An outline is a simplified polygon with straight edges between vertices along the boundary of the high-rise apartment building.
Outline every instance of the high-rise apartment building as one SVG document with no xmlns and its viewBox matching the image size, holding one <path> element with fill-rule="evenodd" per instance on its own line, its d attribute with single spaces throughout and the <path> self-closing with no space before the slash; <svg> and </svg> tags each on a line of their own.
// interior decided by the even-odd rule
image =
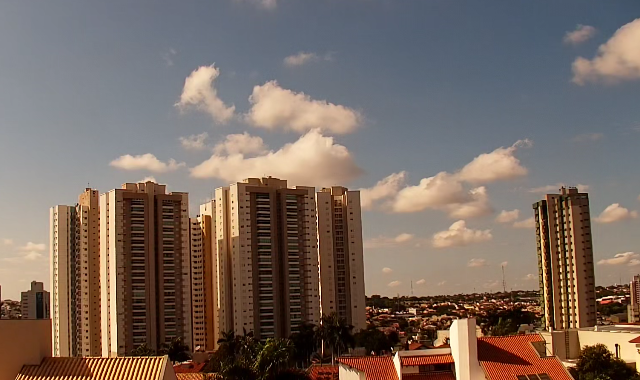
<svg viewBox="0 0 640 380">
<path fill-rule="evenodd" d="M 217 341 L 220 336 L 214 329 L 217 322 L 217 289 L 214 258 L 215 232 L 212 221 L 215 211 L 215 202 L 212 201 L 201 206 L 200 214 L 195 218 L 191 218 L 191 282 L 193 342 L 194 350 L 211 351 L 217 348 Z"/>
<path fill-rule="evenodd" d="M 541 304 L 544 311 L 545 327 L 550 330 L 560 330 L 595 326 L 596 322 L 595 282 L 589 201 L 587 193 L 581 193 L 575 188 L 562 187 L 559 194 L 549 194 L 542 200 L 533 204 L 535 218 Z"/>
<path fill-rule="evenodd" d="M 315 189 L 311 187 L 300 187 L 288 188 L 286 180 L 269 177 L 265 178 L 251 178 L 215 190 L 215 259 L 214 270 L 217 276 L 218 318 L 215 329 L 219 332 L 232 330 L 237 333 L 253 331 L 256 337 L 262 340 L 273 337 L 287 337 L 304 322 L 319 323 L 319 292 Z"/>
<path fill-rule="evenodd" d="M 41 282 L 32 281 L 30 290 L 21 293 L 21 307 L 22 319 L 50 319 L 50 293 L 44 289 L 44 284 Z"/>
<path fill-rule="evenodd" d="M 183 338 L 185 343 L 191 347 L 192 333 L 191 328 L 190 227 L 187 193 L 166 193 L 166 186 L 152 182 L 124 184 L 121 189 L 114 189 L 100 196 L 100 272 L 102 308 L 101 327 L 102 356 L 129 355 L 133 349 L 143 344 L 154 350 L 176 338 Z"/>
<path fill-rule="evenodd" d="M 349 191 L 343 187 L 332 187 L 323 189 L 316 194 L 319 250 L 321 309 L 322 314 L 328 315 L 334 312 L 353 326 L 355 331 L 366 329 L 366 315 L 361 211 L 359 191 Z"/>
<path fill-rule="evenodd" d="M 99 195 L 97 190 L 88 188 L 79 196 L 78 203 L 74 206 L 57 205 L 50 210 L 51 289 L 53 294 L 52 312 L 53 356 L 101 356 L 101 330 L 99 260 L 100 251 L 99 206 Z"/>
<path fill-rule="evenodd" d="M 628 306 L 628 322 L 633 323 L 640 321 L 640 275 L 634 275 L 630 284 L 630 302 Z"/>
</svg>

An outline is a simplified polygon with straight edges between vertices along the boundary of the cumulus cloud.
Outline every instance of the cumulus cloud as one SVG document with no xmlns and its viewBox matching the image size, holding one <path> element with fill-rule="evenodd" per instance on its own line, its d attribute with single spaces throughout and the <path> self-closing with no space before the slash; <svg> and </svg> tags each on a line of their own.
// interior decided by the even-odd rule
<svg viewBox="0 0 640 380">
<path fill-rule="evenodd" d="M 511 146 L 506 148 L 501 147 L 490 153 L 485 153 L 478 156 L 463 168 L 458 175 L 461 180 L 472 183 L 488 183 L 503 180 L 513 179 L 527 175 L 528 170 L 522 166 L 519 159 L 514 156 L 518 148 L 524 148 L 532 146 L 531 140 L 526 139 L 519 140 Z"/>
<path fill-rule="evenodd" d="M 425 279 L 421 279 L 417 281 L 416 280 L 416 285 L 422 285 L 426 284 L 426 280 Z"/>
<path fill-rule="evenodd" d="M 335 143 L 333 137 L 325 137 L 318 130 L 313 130 L 299 138 L 296 142 L 287 144 L 277 151 L 272 151 L 253 157 L 247 157 L 241 153 L 225 155 L 215 153 L 207 160 L 191 169 L 191 176 L 197 178 L 216 178 L 231 182 L 251 177 L 260 177 L 268 175 L 288 180 L 292 185 L 325 186 L 347 183 L 361 175 L 363 171 L 355 162 L 351 154 L 346 147 Z"/>
<path fill-rule="evenodd" d="M 19 249 L 20 251 L 29 252 L 31 251 L 42 252 L 46 250 L 46 245 L 43 243 L 37 243 L 29 242 L 23 246 L 22 245 Z"/>
<path fill-rule="evenodd" d="M 28 261 L 35 261 L 44 258 L 43 252 L 47 250 L 46 244 L 29 242 L 23 246 L 18 247 L 19 256 L 4 258 L 3 260 L 8 262 L 17 263 Z"/>
<path fill-rule="evenodd" d="M 618 29 L 610 39 L 599 47 L 596 56 L 591 60 L 581 57 L 576 58 L 572 65 L 573 73 L 573 82 L 579 85 L 583 85 L 589 81 L 594 82 L 601 81 L 607 83 L 614 83 L 626 80 L 633 80 L 640 79 L 640 50 L 637 43 L 640 39 L 640 17 Z"/>
<path fill-rule="evenodd" d="M 295 54 L 286 57 L 283 62 L 285 66 L 290 67 L 294 67 L 301 66 L 310 62 L 323 60 L 324 61 L 330 61 L 333 59 L 333 55 L 330 53 L 321 56 L 316 53 L 302 51 Z"/>
<path fill-rule="evenodd" d="M 441 281 L 437 283 L 437 286 L 444 286 L 446 283 L 446 281 Z"/>
<path fill-rule="evenodd" d="M 375 202 L 379 200 L 386 199 L 396 196 L 401 187 L 405 184 L 406 176 L 406 172 L 404 171 L 398 173 L 394 173 L 377 182 L 373 187 L 360 189 L 361 207 L 366 210 L 373 208 Z"/>
<path fill-rule="evenodd" d="M 137 170 L 146 170 L 157 173 L 161 173 L 174 171 L 181 167 L 185 166 L 185 163 L 177 163 L 174 159 L 170 159 L 167 163 L 161 161 L 152 154 L 148 153 L 134 156 L 128 154 L 111 161 L 110 165 L 117 168 L 130 171 Z"/>
<path fill-rule="evenodd" d="M 510 211 L 504 210 L 502 210 L 496 218 L 496 222 L 501 223 L 510 223 L 518 219 L 519 217 L 519 209 L 515 209 Z"/>
<path fill-rule="evenodd" d="M 215 79 L 219 76 L 220 72 L 214 65 L 209 66 L 202 66 L 192 72 L 186 79 L 180 99 L 175 105 L 178 108 L 183 111 L 190 108 L 194 108 L 207 113 L 217 122 L 223 124 L 229 121 L 233 117 L 235 110 L 235 106 L 227 106 L 218 96 L 217 90 L 214 86 Z"/>
<path fill-rule="evenodd" d="M 392 287 L 396 287 L 402 284 L 401 283 L 400 281 L 393 281 L 387 284 L 389 285 L 387 286 Z"/>
<path fill-rule="evenodd" d="M 151 182 L 157 183 L 157 181 L 155 177 L 151 176 L 148 176 L 142 179 L 143 180 L 138 181 L 138 183 L 142 183 Z"/>
<path fill-rule="evenodd" d="M 628 266 L 636 266 L 640 264 L 640 254 L 633 252 L 626 252 L 622 253 L 615 254 L 613 258 L 599 260 L 597 265 L 614 266 L 619 266 L 623 265 Z"/>
<path fill-rule="evenodd" d="M 562 40 L 566 44 L 577 45 L 585 42 L 590 39 L 595 35 L 597 31 L 594 27 L 587 25 L 578 24 L 575 30 L 567 32 Z"/>
<path fill-rule="evenodd" d="M 573 137 L 571 141 L 579 143 L 594 142 L 600 140 L 604 138 L 604 134 L 600 133 L 583 133 L 585 134 L 580 134 Z"/>
<path fill-rule="evenodd" d="M 522 279 L 526 281 L 537 280 L 538 278 L 538 276 L 533 274 L 528 274 Z"/>
<path fill-rule="evenodd" d="M 489 241 L 493 238 L 490 230 L 474 230 L 466 227 L 466 222 L 463 220 L 459 220 L 452 224 L 447 230 L 439 232 L 433 235 L 432 244 L 435 248 L 445 248 L 459 246 L 465 246 L 471 244 Z"/>
<path fill-rule="evenodd" d="M 508 265 L 508 261 L 504 261 L 499 265 L 502 267 L 507 267 Z"/>
<path fill-rule="evenodd" d="M 206 144 L 206 140 L 207 140 L 209 136 L 207 132 L 203 132 L 203 133 L 186 137 L 180 137 L 179 140 L 183 148 L 187 150 L 203 150 L 207 148 Z"/>
<path fill-rule="evenodd" d="M 165 61 L 166 65 L 170 67 L 174 65 L 173 57 L 177 54 L 177 51 L 175 49 L 171 48 L 170 49 L 162 54 L 162 59 Z"/>
<path fill-rule="evenodd" d="M 13 245 L 13 240 L 8 238 L 3 238 L 2 241 L 3 245 L 8 246 Z"/>
<path fill-rule="evenodd" d="M 531 217 L 526 219 L 519 221 L 513 223 L 513 227 L 515 228 L 530 229 L 535 228 L 535 217 Z"/>
<path fill-rule="evenodd" d="M 615 203 L 610 205 L 597 217 L 594 220 L 599 223 L 612 223 L 621 221 L 629 219 L 634 219 L 638 217 L 638 211 L 630 211 L 626 208 L 622 207 L 619 203 Z"/>
<path fill-rule="evenodd" d="M 414 235 L 406 233 L 402 233 L 394 237 L 387 237 L 381 236 L 365 240 L 364 244 L 364 248 L 372 249 L 379 248 L 385 248 L 400 245 L 408 242 L 414 239 Z"/>
<path fill-rule="evenodd" d="M 227 155 L 244 154 L 250 155 L 253 154 L 263 154 L 267 152 L 267 147 L 261 137 L 257 136 L 252 136 L 246 132 L 242 134 L 233 134 L 226 136 L 225 140 L 217 144 L 214 148 L 214 153 L 220 155 L 229 154 Z"/>
<path fill-rule="evenodd" d="M 405 187 L 398 192 L 392 204 L 392 211 L 401 213 L 421 211 L 427 209 L 435 209 L 447 212 L 450 217 L 458 219 L 467 219 L 493 213 L 486 187 L 482 186 L 469 189 L 468 184 L 478 184 L 513 179 L 527 174 L 527 170 L 514 155 L 519 148 L 532 146 L 531 140 L 520 140 L 507 148 L 501 147 L 492 152 L 479 155 L 457 172 L 452 174 L 444 171 L 439 173 L 434 176 L 422 179 L 418 185 Z"/>
<path fill-rule="evenodd" d="M 486 260 L 484 259 L 479 259 L 473 258 L 469 260 L 467 264 L 468 267 L 481 267 L 486 266 Z"/>
<path fill-rule="evenodd" d="M 554 185 L 548 185 L 529 189 L 528 192 L 533 193 L 558 193 L 561 187 L 570 187 L 564 183 L 558 183 Z M 591 186 L 582 184 L 578 184 L 574 186 L 581 192 L 588 192 Z"/>
<path fill-rule="evenodd" d="M 322 100 L 315 100 L 302 92 L 298 93 L 283 88 L 275 81 L 270 81 L 263 85 L 255 86 L 249 100 L 251 104 L 251 108 L 246 116 L 246 120 L 251 124 L 257 127 L 273 130 L 280 128 L 301 133 L 314 129 L 318 129 L 336 134 L 344 134 L 354 132 L 362 124 L 362 117 L 360 113 L 346 106 L 338 105 Z"/>
<path fill-rule="evenodd" d="M 382 270 L 383 273 L 388 274 L 393 272 L 394 271 L 390 268 L 386 267 L 385 266 Z"/>
</svg>

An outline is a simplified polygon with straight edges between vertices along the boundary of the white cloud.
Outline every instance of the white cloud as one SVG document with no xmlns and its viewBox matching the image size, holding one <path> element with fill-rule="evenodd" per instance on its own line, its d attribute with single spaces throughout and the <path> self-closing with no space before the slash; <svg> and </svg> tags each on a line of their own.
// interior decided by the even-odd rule
<svg viewBox="0 0 640 380">
<path fill-rule="evenodd" d="M 4 245 L 8 246 L 13 245 L 13 240 L 8 238 L 3 238 L 2 241 L 3 245 Z"/>
<path fill-rule="evenodd" d="M 157 181 L 155 177 L 151 176 L 148 176 L 142 179 L 143 180 L 138 181 L 138 183 L 142 183 L 151 182 L 157 183 Z"/>
<path fill-rule="evenodd" d="M 518 219 L 519 217 L 519 209 L 515 209 L 510 211 L 505 210 L 501 211 L 499 215 L 495 218 L 496 222 L 501 223 L 510 223 Z"/>
<path fill-rule="evenodd" d="M 508 261 L 504 261 L 499 265 L 502 267 L 507 267 L 508 265 Z"/>
<path fill-rule="evenodd" d="M 563 38 L 563 42 L 567 44 L 577 45 L 587 41 L 595 35 L 597 31 L 596 28 L 591 26 L 578 24 L 575 30 L 567 32 Z"/>
<path fill-rule="evenodd" d="M 482 186 L 468 191 L 468 200 L 460 203 L 454 203 L 443 206 L 443 210 L 445 210 L 451 218 L 462 219 L 468 219 L 482 216 L 490 214 L 494 211 L 490 204 L 487 192 L 485 187 Z"/>
<path fill-rule="evenodd" d="M 260 8 L 271 10 L 275 9 L 277 6 L 277 0 L 244 0 L 246 2 L 251 3 L 255 5 Z"/>
<path fill-rule="evenodd" d="M 593 142 L 600 140 L 604 138 L 604 134 L 600 133 L 583 133 L 585 134 L 581 134 L 574 136 L 571 140 L 574 142 L 580 143 Z"/>
<path fill-rule="evenodd" d="M 217 123 L 226 123 L 233 117 L 235 110 L 235 106 L 227 106 L 218 96 L 214 83 L 215 79 L 219 76 L 220 72 L 214 65 L 209 66 L 202 66 L 195 70 L 186 78 L 183 90 L 179 102 L 174 105 L 181 110 L 185 110 L 192 107 L 209 114 Z"/>
<path fill-rule="evenodd" d="M 437 283 L 437 286 L 442 286 L 446 284 L 446 281 L 441 281 Z"/>
<path fill-rule="evenodd" d="M 27 261 L 35 261 L 44 258 L 43 252 L 47 250 L 46 244 L 29 242 L 27 244 L 18 248 L 19 256 L 4 258 L 3 260 L 7 262 L 15 263 L 19 263 Z"/>
<path fill-rule="evenodd" d="M 554 185 L 548 185 L 529 189 L 528 192 L 533 193 L 559 193 L 559 189 L 562 187 L 569 187 L 564 183 L 558 183 Z M 582 184 L 578 184 L 574 186 L 581 192 L 588 192 L 591 186 Z"/>
<path fill-rule="evenodd" d="M 640 264 L 640 256 L 638 253 L 630 252 L 626 252 L 622 253 L 615 254 L 613 258 L 607 259 L 603 259 L 598 261 L 598 265 L 613 266 L 623 265 L 630 266 L 635 266 Z"/>
<path fill-rule="evenodd" d="M 308 63 L 321 60 L 326 61 L 330 61 L 333 59 L 333 55 L 330 53 L 321 56 L 316 53 L 302 51 L 295 54 L 286 57 L 283 61 L 285 66 L 290 67 L 294 67 L 301 66 Z"/>
<path fill-rule="evenodd" d="M 368 209 L 372 209 L 375 201 L 385 199 L 396 196 L 401 187 L 404 185 L 406 178 L 406 172 L 404 171 L 398 173 L 394 173 L 377 182 L 373 187 L 360 189 L 361 207 L 366 210 Z"/>
<path fill-rule="evenodd" d="M 277 151 L 270 151 L 262 155 L 248 158 L 241 153 L 229 155 L 214 154 L 211 158 L 191 169 L 191 176 L 198 178 L 217 178 L 230 182 L 252 177 L 260 177 L 268 175 L 288 180 L 290 184 L 312 186 L 327 186 L 347 183 L 362 174 L 362 169 L 357 166 L 351 154 L 346 147 L 335 143 L 332 137 L 324 137 L 319 131 L 315 130 L 309 132 L 293 143 L 287 144 Z"/>
<path fill-rule="evenodd" d="M 418 185 L 414 186 L 408 186 L 399 191 L 393 205 L 394 212 L 412 212 L 421 211 L 430 208 L 438 208 L 444 205 L 466 203 L 469 199 L 469 195 L 464 189 L 462 183 L 452 175 L 446 172 L 441 172 L 432 177 L 422 179 Z"/>
<path fill-rule="evenodd" d="M 531 217 L 526 219 L 519 221 L 513 223 L 513 227 L 515 228 L 530 229 L 535 228 L 535 217 Z"/>
<path fill-rule="evenodd" d="M 479 259 L 473 258 L 469 260 L 467 264 L 468 267 L 481 267 L 486 266 L 486 260 L 484 259 Z"/>
<path fill-rule="evenodd" d="M 526 281 L 537 280 L 538 278 L 538 276 L 533 274 L 528 274 L 522 279 Z"/>
<path fill-rule="evenodd" d="M 417 281 L 416 280 L 416 285 L 422 285 L 426 284 L 426 280 L 425 279 L 421 279 Z"/>
<path fill-rule="evenodd" d="M 359 112 L 345 106 L 333 104 L 323 100 L 315 100 L 302 92 L 298 93 L 283 88 L 275 81 L 271 81 L 259 86 L 255 86 L 249 100 L 252 107 L 246 115 L 246 120 L 251 124 L 257 127 L 273 130 L 280 128 L 301 133 L 314 129 L 318 129 L 336 134 L 344 134 L 353 132 L 362 124 L 362 117 Z"/>
<path fill-rule="evenodd" d="M 404 244 L 414 239 L 414 235 L 406 233 L 402 233 L 394 237 L 387 237 L 381 236 L 374 238 L 368 239 L 364 241 L 364 248 L 370 249 L 391 247 Z"/>
<path fill-rule="evenodd" d="M 634 219 L 638 217 L 638 211 L 630 211 L 622 206 L 621 207 L 619 203 L 615 203 L 608 206 L 598 217 L 594 218 L 595 221 L 601 223 L 612 223 L 621 221 L 629 219 Z"/>
<path fill-rule="evenodd" d="M 581 57 L 576 58 L 572 65 L 573 73 L 573 82 L 579 85 L 583 85 L 589 81 L 595 82 L 600 81 L 607 83 L 615 83 L 624 80 L 629 80 L 640 79 L 640 50 L 637 43 L 640 39 L 640 17 L 618 29 L 612 37 L 598 48 L 597 55 L 591 60 Z"/>
<path fill-rule="evenodd" d="M 451 225 L 448 230 L 439 232 L 433 235 L 432 243 L 435 248 L 445 248 L 459 246 L 463 246 L 475 243 L 485 242 L 492 239 L 492 235 L 490 230 L 475 230 L 467 228 L 465 220 L 459 220 Z"/>
<path fill-rule="evenodd" d="M 20 247 L 19 248 L 20 251 L 29 252 L 31 251 L 42 252 L 46 250 L 46 245 L 43 243 L 37 243 L 29 242 L 25 245 Z"/>
<path fill-rule="evenodd" d="M 162 59 L 165 61 L 166 65 L 170 67 L 174 65 L 173 57 L 177 54 L 177 51 L 175 49 L 171 48 L 170 49 L 162 54 Z"/>
<path fill-rule="evenodd" d="M 392 287 L 396 287 L 402 284 L 401 283 L 400 281 L 393 281 L 387 284 L 389 285 L 387 286 Z"/>
<path fill-rule="evenodd" d="M 503 180 L 513 179 L 527 175 L 528 170 L 522 166 L 518 158 L 514 156 L 518 148 L 524 148 L 529 147 L 533 144 L 529 139 L 519 140 L 511 146 L 507 148 L 501 147 L 490 153 L 485 153 L 478 156 L 463 168 L 458 175 L 461 180 L 472 183 L 488 183 Z"/>
<path fill-rule="evenodd" d="M 203 132 L 203 133 L 186 137 L 180 137 L 179 140 L 183 148 L 187 150 L 203 150 L 207 148 L 206 141 L 209 136 L 207 132 Z"/>
<path fill-rule="evenodd" d="M 394 271 L 390 268 L 386 267 L 385 266 L 382 270 L 383 273 L 388 274 L 393 272 Z"/>
<path fill-rule="evenodd" d="M 233 134 L 226 136 L 225 140 L 217 144 L 214 148 L 214 153 L 221 155 L 226 154 L 230 155 L 239 154 L 245 154 L 249 155 L 254 154 L 263 154 L 267 152 L 267 147 L 261 137 L 257 136 L 252 136 L 246 132 L 242 134 Z"/>
<path fill-rule="evenodd" d="M 173 159 L 171 159 L 166 163 L 159 160 L 152 154 L 148 153 L 145 154 L 134 156 L 128 154 L 120 157 L 112 161 L 109 165 L 120 169 L 133 171 L 134 170 L 147 170 L 152 172 L 159 173 L 174 171 L 186 164 L 182 163 L 178 163 Z"/>
</svg>

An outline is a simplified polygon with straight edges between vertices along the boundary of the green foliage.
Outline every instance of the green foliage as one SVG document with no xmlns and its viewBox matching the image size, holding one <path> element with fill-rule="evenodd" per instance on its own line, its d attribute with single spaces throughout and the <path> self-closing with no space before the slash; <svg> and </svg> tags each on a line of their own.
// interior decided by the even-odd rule
<svg viewBox="0 0 640 380">
<path fill-rule="evenodd" d="M 332 362 L 336 355 L 339 357 L 342 353 L 346 352 L 349 347 L 355 347 L 355 341 L 352 334 L 353 326 L 347 324 L 345 320 L 339 317 L 335 312 L 331 314 L 322 316 L 321 323 L 317 330 L 317 337 L 322 341 L 324 346 L 328 346 L 331 350 L 332 356 Z"/>
<path fill-rule="evenodd" d="M 317 338 L 316 325 L 305 323 L 300 326 L 297 332 L 292 334 L 289 339 L 291 340 L 295 348 L 294 358 L 295 362 L 299 364 L 304 368 L 308 367 L 310 364 L 311 358 L 319 349 L 321 344 Z"/>
<path fill-rule="evenodd" d="M 365 348 L 367 354 L 373 353 L 378 355 L 384 352 L 389 352 L 399 341 L 398 335 L 394 330 L 393 334 L 386 334 L 375 327 L 372 326 L 367 329 L 361 331 L 354 336 L 355 340 L 357 346 Z"/>
<path fill-rule="evenodd" d="M 159 354 L 164 355 L 168 355 L 170 360 L 174 363 L 179 362 L 184 362 L 190 360 L 191 356 L 189 347 L 185 344 L 183 342 L 182 338 L 173 338 L 169 344 L 163 344 L 161 349 L 159 350 Z"/>
<path fill-rule="evenodd" d="M 518 329 L 521 324 L 533 324 L 536 320 L 535 316 L 533 313 L 517 308 L 512 308 L 514 309 L 501 310 L 489 312 L 485 317 L 479 318 L 482 328 L 483 334 L 493 336 L 504 336 L 517 333 Z"/>
<path fill-rule="evenodd" d="M 630 367 L 621 359 L 615 358 L 612 352 L 603 344 L 595 344 L 597 345 L 583 347 L 579 358 L 575 367 L 570 369 L 571 375 L 577 380 L 640 380 L 640 375 L 635 369 Z"/>
<path fill-rule="evenodd" d="M 150 349 L 147 345 L 148 344 L 144 343 L 137 347 L 131 352 L 131 356 L 144 357 L 155 356 L 155 354 L 154 350 Z"/>
<path fill-rule="evenodd" d="M 607 304 L 603 305 L 598 304 L 597 307 L 597 311 L 602 315 L 606 316 L 610 316 L 614 314 L 625 313 L 627 312 L 627 306 L 621 303 L 617 302 Z"/>
</svg>

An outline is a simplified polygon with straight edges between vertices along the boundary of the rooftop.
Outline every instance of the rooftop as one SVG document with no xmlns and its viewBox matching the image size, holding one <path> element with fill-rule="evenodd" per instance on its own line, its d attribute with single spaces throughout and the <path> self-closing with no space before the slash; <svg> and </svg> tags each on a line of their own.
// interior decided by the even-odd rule
<svg viewBox="0 0 640 380">
<path fill-rule="evenodd" d="M 315 365 L 310 367 L 308 373 L 312 380 L 339 380 L 339 367 L 336 365 Z"/>
<path fill-rule="evenodd" d="M 364 373 L 366 380 L 399 380 L 393 361 L 392 356 L 372 356 L 370 357 L 342 357 L 337 360 L 341 363 Z"/>
<path fill-rule="evenodd" d="M 39 365 L 24 365 L 15 380 L 56 380 L 60 379 L 73 380 L 89 379 L 94 380 L 154 380 L 163 379 L 168 361 L 168 357 L 135 357 L 101 358 L 57 357 L 43 359 Z"/>
</svg>

